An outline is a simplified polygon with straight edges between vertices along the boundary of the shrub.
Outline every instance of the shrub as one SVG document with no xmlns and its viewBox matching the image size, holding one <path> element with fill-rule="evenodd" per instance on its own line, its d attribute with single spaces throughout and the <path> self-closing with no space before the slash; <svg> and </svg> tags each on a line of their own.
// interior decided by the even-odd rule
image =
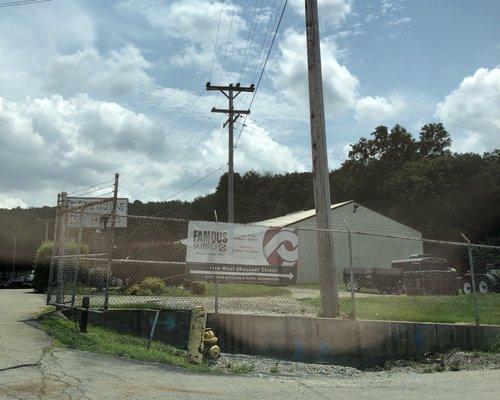
<svg viewBox="0 0 500 400">
<path fill-rule="evenodd" d="M 40 293 L 42 292 L 46 292 L 48 286 L 52 253 L 54 248 L 54 242 L 43 242 L 38 248 L 35 255 L 34 266 L 34 271 L 33 286 L 35 291 Z M 76 250 L 78 249 L 78 245 L 74 244 L 66 244 L 65 249 L 68 254 L 76 254 Z M 80 245 L 80 254 L 88 254 L 89 250 L 86 245 Z"/>
<path fill-rule="evenodd" d="M 207 283 L 194 281 L 195 282 L 191 282 L 189 289 L 193 294 L 198 295 L 202 295 L 206 294 L 207 290 L 207 285 L 205 284 Z"/>
<path fill-rule="evenodd" d="M 35 292 L 41 293 L 46 291 L 48 285 L 50 268 L 51 258 L 52 253 L 54 246 L 53 242 L 43 242 L 38 248 L 35 255 L 34 266 L 34 272 L 33 285 Z"/>
<path fill-rule="evenodd" d="M 165 284 L 162 279 L 155 277 L 146 277 L 141 283 L 132 285 L 127 289 L 126 293 L 131 295 L 142 296 L 161 295 L 165 294 L 167 289 Z"/>
<path fill-rule="evenodd" d="M 127 294 L 132 295 L 139 295 L 140 290 L 140 286 L 137 284 L 133 284 L 135 285 L 130 286 L 126 291 Z"/>
<path fill-rule="evenodd" d="M 146 291 L 147 290 L 151 291 L 151 293 L 157 295 L 165 293 L 166 289 L 166 286 L 163 280 L 159 278 L 155 277 L 146 277 L 140 284 L 141 289 Z"/>
</svg>

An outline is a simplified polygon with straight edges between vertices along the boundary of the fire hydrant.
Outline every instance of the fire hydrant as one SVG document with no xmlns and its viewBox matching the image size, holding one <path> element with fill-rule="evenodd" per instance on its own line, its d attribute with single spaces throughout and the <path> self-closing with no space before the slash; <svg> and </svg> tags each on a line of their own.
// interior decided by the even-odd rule
<svg viewBox="0 0 500 400">
<path fill-rule="evenodd" d="M 220 347 L 217 345 L 218 339 L 212 329 L 206 327 L 203 335 L 204 351 L 204 359 L 212 359 L 216 360 L 220 355 Z"/>
</svg>

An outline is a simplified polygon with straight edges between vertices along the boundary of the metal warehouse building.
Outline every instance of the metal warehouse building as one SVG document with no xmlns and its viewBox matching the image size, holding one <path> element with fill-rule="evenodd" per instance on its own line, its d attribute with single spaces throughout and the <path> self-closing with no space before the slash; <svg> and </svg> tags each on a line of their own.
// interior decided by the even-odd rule
<svg viewBox="0 0 500 400">
<path fill-rule="evenodd" d="M 398 259 L 405 259 L 414 254 L 423 254 L 423 241 L 388 237 L 383 237 L 372 235 L 377 234 L 415 238 L 422 239 L 422 233 L 369 209 L 351 200 L 331 205 L 331 210 L 334 230 L 346 231 L 344 220 L 348 223 L 352 231 L 362 232 L 367 234 L 352 234 L 353 265 L 355 269 L 370 269 L 378 267 L 389 267 L 392 261 Z M 316 227 L 316 214 L 314 209 L 293 213 L 260 222 L 257 224 L 268 226 L 279 226 L 293 228 L 305 228 L 299 231 L 299 261 L 297 273 L 297 284 L 318 283 L 318 264 L 316 239 L 317 231 L 307 229 Z M 335 260 L 338 271 L 348 271 L 349 259 L 347 233 L 343 232 L 333 233 L 335 250 Z"/>
</svg>

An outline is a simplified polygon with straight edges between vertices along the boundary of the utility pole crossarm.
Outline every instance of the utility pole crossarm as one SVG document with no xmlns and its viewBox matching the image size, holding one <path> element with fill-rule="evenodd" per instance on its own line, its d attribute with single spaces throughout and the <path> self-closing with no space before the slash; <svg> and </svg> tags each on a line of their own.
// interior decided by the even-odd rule
<svg viewBox="0 0 500 400">
<path fill-rule="evenodd" d="M 250 114 L 250 110 L 239 110 L 235 109 L 231 111 L 232 110 L 226 109 L 220 109 L 213 107 L 211 111 L 217 113 L 225 113 L 227 114 L 231 112 L 234 114 Z"/>
<path fill-rule="evenodd" d="M 206 90 L 209 91 L 227 91 L 232 90 L 236 92 L 254 92 L 255 88 L 253 84 L 247 87 L 241 86 L 240 85 L 240 84 L 233 85 L 231 84 L 227 86 L 225 86 L 211 85 L 208 81 L 206 85 Z"/>
</svg>

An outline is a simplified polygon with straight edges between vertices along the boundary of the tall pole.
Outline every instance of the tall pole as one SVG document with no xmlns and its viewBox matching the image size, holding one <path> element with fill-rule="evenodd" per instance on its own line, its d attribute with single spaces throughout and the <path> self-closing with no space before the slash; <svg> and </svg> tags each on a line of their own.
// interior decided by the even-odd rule
<svg viewBox="0 0 500 400">
<path fill-rule="evenodd" d="M 57 255 L 65 255 L 67 245 L 66 241 L 68 216 L 68 206 L 67 193 L 62 191 L 60 198 L 60 210 L 59 219 L 58 240 L 57 246 L 58 248 Z M 64 258 L 57 258 L 56 297 L 56 304 L 62 304 L 64 300 L 65 281 L 66 265 Z"/>
<path fill-rule="evenodd" d="M 16 261 L 17 240 L 17 229 L 14 234 L 14 240 L 13 251 L 12 266 L 12 270 L 13 274 L 15 273 Z"/>
<path fill-rule="evenodd" d="M 50 221 L 51 220 L 47 219 L 44 221 L 46 222 L 45 229 L 45 237 L 44 241 L 46 242 L 48 241 L 49 229 L 49 225 Z"/>
<path fill-rule="evenodd" d="M 250 114 L 250 110 L 234 110 L 234 99 L 242 92 L 254 92 L 255 89 L 253 84 L 248 87 L 242 87 L 239 83 L 235 85 L 231 84 L 227 86 L 217 86 L 211 85 L 209 81 L 206 85 L 206 91 L 221 91 L 228 99 L 228 109 L 222 109 L 212 108 L 212 112 L 219 113 L 224 113 L 228 115 L 228 120 L 223 125 L 223 127 L 228 126 L 228 222 L 233 224 L 234 220 L 234 141 L 234 122 L 243 114 Z"/>
<path fill-rule="evenodd" d="M 117 204 L 118 192 L 119 178 L 119 174 L 115 173 L 113 192 L 110 227 L 111 235 L 109 242 L 109 248 L 107 262 L 107 269 L 105 287 L 105 294 L 103 307 L 106 311 L 108 309 L 109 301 L 109 288 L 111 276 L 112 268 L 112 261 L 114 245 L 115 231 L 116 220 Z"/>
<path fill-rule="evenodd" d="M 233 89 L 233 85 L 230 83 L 228 92 L 229 96 L 228 131 L 229 140 L 228 141 L 228 222 L 233 224 L 234 220 L 234 147 L 233 143 L 234 139 L 233 133 L 234 129 L 234 122 Z"/>
<path fill-rule="evenodd" d="M 37 221 L 44 222 L 45 222 L 45 234 L 44 241 L 46 242 L 48 241 L 49 229 L 50 219 L 38 218 L 37 217 Z"/>
<path fill-rule="evenodd" d="M 53 244 L 51 258 L 49 276 L 47 291 L 46 304 L 50 304 L 52 297 L 52 291 L 54 276 L 54 271 L 56 267 L 56 257 L 59 253 L 60 245 L 59 233 L 60 229 L 61 201 L 61 194 L 58 194 L 57 201 L 56 213 L 54 226 L 53 239 Z"/>
<path fill-rule="evenodd" d="M 309 91 L 310 119 L 312 159 L 315 204 L 316 214 L 316 223 L 319 230 L 317 236 L 319 273 L 322 315 L 326 317 L 334 317 L 339 315 L 338 280 L 335 267 L 333 241 L 331 235 L 327 230 L 332 229 L 331 205 L 325 125 L 322 79 L 319 29 L 317 0 L 305 0 L 305 7 L 306 29 Z"/>
</svg>

